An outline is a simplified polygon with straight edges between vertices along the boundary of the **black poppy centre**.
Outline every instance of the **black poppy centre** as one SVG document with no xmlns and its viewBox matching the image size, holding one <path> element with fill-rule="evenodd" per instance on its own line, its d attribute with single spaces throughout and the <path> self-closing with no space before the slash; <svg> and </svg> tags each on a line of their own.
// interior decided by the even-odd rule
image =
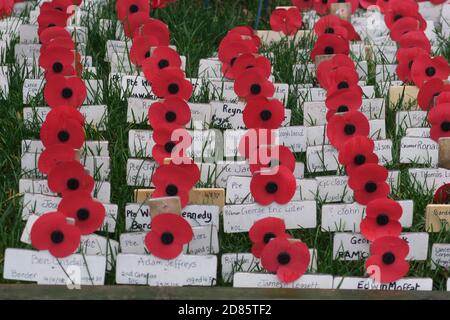
<svg viewBox="0 0 450 320">
<path fill-rule="evenodd" d="M 273 182 L 270 182 L 266 184 L 265 188 L 267 193 L 272 194 L 276 193 L 278 191 L 278 187 L 277 183 Z"/>
<path fill-rule="evenodd" d="M 175 121 L 177 117 L 175 112 L 171 111 L 167 111 L 169 112 L 166 112 L 165 117 L 166 121 L 169 122 L 173 122 Z"/>
<path fill-rule="evenodd" d="M 286 252 L 282 252 L 277 256 L 277 260 L 280 265 L 286 265 L 290 262 L 291 258 L 289 254 Z"/>
<path fill-rule="evenodd" d="M 59 141 L 65 143 L 63 142 L 67 142 L 70 138 L 70 134 L 69 132 L 65 130 L 62 130 L 58 132 L 58 139 Z"/>
<path fill-rule="evenodd" d="M 365 163 L 366 159 L 367 158 L 363 155 L 361 154 L 357 154 L 359 155 L 356 155 L 354 159 L 354 163 L 357 165 L 361 165 Z"/>
<path fill-rule="evenodd" d="M 445 132 L 446 132 L 450 131 L 450 122 L 448 121 L 443 121 L 441 124 L 441 130 Z"/>
<path fill-rule="evenodd" d="M 79 188 L 80 184 L 78 179 L 74 178 L 69 178 L 71 179 L 68 179 L 66 184 L 68 189 L 71 190 L 77 190 Z"/>
<path fill-rule="evenodd" d="M 64 88 L 62 91 L 62 97 L 66 99 L 70 99 L 73 95 L 73 92 L 71 88 Z"/>
<path fill-rule="evenodd" d="M 272 116 L 272 114 L 270 110 L 264 110 L 260 112 L 260 116 L 261 120 L 266 121 L 270 120 Z"/>
<path fill-rule="evenodd" d="M 55 62 L 52 67 L 53 71 L 56 73 L 61 73 L 63 70 L 63 64 L 59 62 Z"/>
<path fill-rule="evenodd" d="M 173 243 L 174 239 L 174 237 L 172 233 L 170 232 L 165 232 L 161 234 L 161 242 L 166 245 L 169 245 Z"/>
<path fill-rule="evenodd" d="M 250 92 L 254 95 L 256 95 L 260 94 L 262 90 L 260 85 L 258 84 L 252 84 L 250 88 Z"/>
<path fill-rule="evenodd" d="M 377 188 L 377 184 L 374 182 L 370 181 L 365 184 L 365 190 L 366 192 L 371 193 L 376 192 Z"/>
<path fill-rule="evenodd" d="M 139 7 L 135 4 L 132 4 L 129 8 L 129 12 L 131 13 L 135 13 L 139 11 Z"/>
<path fill-rule="evenodd" d="M 170 184 L 166 186 L 166 194 L 169 196 L 176 196 L 178 193 L 178 189 L 176 185 Z"/>
<path fill-rule="evenodd" d="M 63 242 L 64 240 L 64 233 L 58 230 L 54 231 L 53 231 L 50 236 L 51 240 L 54 244 L 59 244 Z"/>
<path fill-rule="evenodd" d="M 90 215 L 90 213 L 88 209 L 84 208 L 80 208 L 77 212 L 77 216 L 78 220 L 84 221 L 88 219 Z"/>
<path fill-rule="evenodd" d="M 353 135 L 356 131 L 356 127 L 352 124 L 346 124 L 344 127 L 344 131 L 346 135 Z"/>
<path fill-rule="evenodd" d="M 376 219 L 378 225 L 380 226 L 384 226 L 388 224 L 389 222 L 389 216 L 386 214 L 382 213 L 378 215 Z"/>
<path fill-rule="evenodd" d="M 158 63 L 158 65 L 159 69 L 163 69 L 168 67 L 169 65 L 169 61 L 165 59 L 161 59 Z"/>
<path fill-rule="evenodd" d="M 387 265 L 390 265 L 394 263 L 395 261 L 395 255 L 391 252 L 387 252 L 383 254 L 382 259 L 383 263 Z"/>
<path fill-rule="evenodd" d="M 276 237 L 276 235 L 274 233 L 270 232 L 269 232 L 265 234 L 263 238 L 263 242 L 266 244 L 269 243 L 270 240 Z"/>
<path fill-rule="evenodd" d="M 168 88 L 168 92 L 171 94 L 177 94 L 179 92 L 179 88 L 178 84 L 174 83 L 170 83 L 172 84 L 169 84 Z"/>
<path fill-rule="evenodd" d="M 164 146 L 164 148 L 167 153 L 171 153 L 175 147 L 177 145 L 174 142 L 171 141 L 167 142 Z"/>
</svg>

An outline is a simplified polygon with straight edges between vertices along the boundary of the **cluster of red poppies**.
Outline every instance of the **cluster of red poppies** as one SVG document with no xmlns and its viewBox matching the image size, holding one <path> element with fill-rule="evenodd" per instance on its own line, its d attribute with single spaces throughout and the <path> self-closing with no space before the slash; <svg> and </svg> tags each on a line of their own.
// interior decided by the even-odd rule
<svg viewBox="0 0 450 320">
<path fill-rule="evenodd" d="M 296 180 L 293 172 L 295 168 L 295 157 L 287 147 L 276 145 L 276 129 L 280 127 L 285 117 L 285 109 L 282 101 L 272 98 L 275 92 L 274 84 L 269 80 L 271 72 L 271 63 L 267 58 L 259 54 L 260 39 L 251 27 L 242 26 L 230 30 L 219 45 L 218 57 L 222 63 L 222 71 L 225 77 L 234 80 L 234 90 L 237 96 L 246 102 L 243 114 L 244 125 L 249 129 L 241 139 L 239 145 L 239 153 L 249 161 L 252 175 L 250 187 L 251 194 L 256 202 L 262 205 L 267 205 L 272 203 L 287 204 L 295 194 L 296 186 Z"/>
<path fill-rule="evenodd" d="M 149 107 L 148 119 L 153 131 L 153 138 L 155 144 L 152 150 L 152 155 L 158 165 L 151 179 L 155 187 L 152 198 L 175 196 L 179 197 L 181 206 L 185 207 L 189 201 L 189 193 L 200 178 L 200 172 L 198 167 L 186 154 L 186 150 L 191 144 L 192 138 L 185 128 L 191 119 L 191 112 L 187 102 L 192 95 L 193 87 L 190 81 L 186 79 L 184 73 L 181 69 L 181 58 L 175 50 L 169 47 L 169 28 L 161 21 L 149 17 L 150 7 L 148 1 L 124 0 L 116 1 L 118 19 L 121 20 L 127 35 L 132 38 L 132 45 L 130 51 L 131 62 L 142 71 L 145 77 L 151 85 L 153 93 L 161 99 Z M 172 259 L 178 256 L 182 251 L 183 245 L 189 242 L 193 235 L 191 226 L 180 216 L 172 213 L 164 213 L 156 216 L 152 221 L 152 227 L 145 239 L 145 245 L 152 254 L 162 259 Z M 158 1 L 160 7 L 171 1 Z"/>
<path fill-rule="evenodd" d="M 390 30 L 390 35 L 392 40 L 398 43 L 399 47 L 397 54 L 398 66 L 396 71 L 399 79 L 407 83 L 411 82 L 419 88 L 417 101 L 421 109 L 425 111 L 429 111 L 428 118 L 431 125 L 430 135 L 436 142 L 442 137 L 450 137 L 450 85 L 445 83 L 450 73 L 450 68 L 444 56 L 431 57 L 431 44 L 424 32 L 426 28 L 426 22 L 419 12 L 419 8 L 416 2 L 412 0 L 403 1 L 395 0 L 391 0 L 390 6 L 385 13 L 385 20 L 386 24 Z"/>
<path fill-rule="evenodd" d="M 292 0 L 293 5 L 297 6 L 300 10 L 315 10 L 318 14 L 323 15 L 328 14 L 331 4 L 336 3 L 340 3 L 347 2 L 351 4 L 351 7 L 353 14 L 359 6 L 363 8 L 367 8 L 370 6 L 375 5 L 379 7 L 383 13 L 385 12 L 389 6 L 390 0 L 335 0 Z M 448 0 L 430 0 L 428 1 L 434 4 L 441 4 Z M 424 2 L 428 0 L 418 0 L 415 2 Z"/>
<path fill-rule="evenodd" d="M 320 44 L 316 44 L 310 56 L 314 59 L 325 59 L 317 67 L 317 78 L 320 84 L 326 91 L 327 95 L 325 103 L 328 110 L 327 115 L 327 136 L 330 142 L 339 152 L 338 160 L 345 168 L 349 176 L 348 185 L 353 191 L 355 200 L 362 205 L 366 205 L 366 216 L 361 223 L 361 232 L 371 243 L 371 255 L 366 262 L 366 268 L 369 275 L 382 282 L 388 282 L 396 280 L 405 275 L 409 269 L 409 264 L 405 259 L 409 250 L 407 243 L 399 237 L 402 228 L 399 222 L 402 212 L 401 205 L 388 198 L 390 188 L 387 182 L 388 172 L 384 167 L 378 164 L 378 158 L 374 151 L 374 142 L 368 137 L 370 129 L 368 119 L 360 110 L 363 92 L 358 83 L 359 77 L 353 62 L 348 56 L 349 38 L 334 34 L 334 30 L 341 26 L 341 19 L 332 17 L 322 17 L 315 28 Z M 340 45 L 336 48 L 340 36 Z M 320 30 L 327 30 L 321 35 Z M 326 41 L 332 37 L 333 41 Z"/>
<path fill-rule="evenodd" d="M 278 8 L 272 11 L 270 18 L 270 25 L 272 30 L 276 31 L 281 32 L 286 35 L 293 35 L 301 28 L 302 24 L 302 18 L 299 9 L 295 7 L 289 8 Z"/>
<path fill-rule="evenodd" d="M 252 242 L 252 253 L 256 258 L 260 258 L 262 267 L 271 272 L 276 273 L 280 281 L 285 283 L 289 283 L 294 281 L 301 277 L 307 271 L 310 261 L 310 253 L 306 244 L 297 239 L 293 239 L 290 234 L 286 233 L 286 227 L 283 219 L 272 217 L 266 217 L 255 222 L 249 231 L 249 237 Z"/>
<path fill-rule="evenodd" d="M 45 2 L 40 9 L 39 24 L 39 38 L 42 46 L 40 51 L 39 66 L 44 69 L 46 82 L 44 90 L 44 97 L 51 110 L 47 115 L 40 132 L 40 136 L 45 149 L 39 157 L 38 166 L 40 172 L 47 175 L 49 189 L 63 197 L 56 212 L 48 213 L 38 218 L 33 225 L 30 236 L 32 244 L 36 249 L 49 251 L 54 257 L 65 257 L 73 253 L 79 247 L 81 235 L 88 235 L 99 229 L 103 223 L 105 215 L 105 209 L 103 205 L 92 198 L 91 193 L 94 187 L 94 180 L 79 161 L 79 151 L 84 143 L 84 116 L 77 110 L 82 104 L 86 97 L 86 86 L 80 77 L 81 69 L 80 56 L 71 35 L 65 28 L 68 19 L 73 11 L 74 0 L 56 0 L 52 2 Z"/>
</svg>

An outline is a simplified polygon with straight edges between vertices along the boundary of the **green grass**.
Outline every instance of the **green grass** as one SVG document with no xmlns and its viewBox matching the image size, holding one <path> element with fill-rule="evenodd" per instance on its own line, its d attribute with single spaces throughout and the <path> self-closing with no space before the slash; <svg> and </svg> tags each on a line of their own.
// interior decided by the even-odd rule
<svg viewBox="0 0 450 320">
<path fill-rule="evenodd" d="M 161 19 L 169 25 L 172 43 L 182 55 L 187 57 L 186 71 L 188 76 L 196 78 L 199 60 L 213 55 L 217 50 L 219 42 L 231 27 L 239 25 L 254 25 L 257 1 L 252 0 L 230 1 L 217 1 L 211 0 L 209 8 L 204 8 L 201 0 L 180 0 L 163 10 L 157 10 L 151 16 Z M 22 139 L 39 138 L 38 127 L 28 129 L 23 125 L 22 112 L 22 89 L 24 78 L 14 60 L 13 52 L 10 48 L 4 61 L 11 67 L 10 92 L 9 97 L 0 101 L 0 174 L 0 269 L 3 268 L 4 252 L 6 248 L 30 248 L 19 241 L 24 225 L 21 218 L 21 196 L 18 192 L 18 182 L 20 178 L 21 143 Z M 97 68 L 98 78 L 105 82 L 103 104 L 108 105 L 108 130 L 102 133 L 87 129 L 88 139 L 108 140 L 110 144 L 112 194 L 111 202 L 119 205 L 116 233 L 108 235 L 117 240 L 125 228 L 124 207 L 127 202 L 133 202 L 133 187 L 126 186 L 126 162 L 129 157 L 128 146 L 128 130 L 135 128 L 145 128 L 146 126 L 126 123 L 127 102 L 120 98 L 117 88 L 107 86 L 109 65 L 104 62 L 106 39 L 114 39 L 114 29 L 107 30 L 106 36 L 100 33 L 99 20 L 103 18 L 115 19 L 114 1 L 110 0 L 101 10 L 85 22 L 89 32 L 89 40 L 86 53 L 93 56 L 94 64 Z M 389 165 L 389 169 L 401 170 L 401 185 L 394 195 L 394 199 L 412 199 L 414 203 L 414 226 L 407 231 L 424 231 L 424 209 L 432 199 L 432 194 L 413 190 L 408 178 L 407 169 L 417 165 L 400 165 L 398 158 L 400 134 L 395 132 L 395 113 L 400 107 L 400 103 L 386 110 L 387 137 L 394 141 L 394 162 Z M 346 262 L 332 260 L 333 233 L 321 232 L 319 228 L 311 230 L 296 230 L 291 232 L 294 236 L 302 239 L 309 247 L 318 249 L 318 272 L 336 275 L 359 276 L 364 275 L 364 261 Z M 297 44 L 286 41 L 263 48 L 263 52 L 273 52 L 274 75 L 277 82 L 287 83 L 296 87 L 300 78 L 305 83 L 315 81 L 305 74 L 296 79 L 292 73 L 292 66 L 300 61 L 306 61 L 307 56 L 300 54 L 300 50 L 311 48 L 311 39 L 304 39 Z M 435 290 L 444 290 L 449 271 L 441 269 L 431 270 L 429 260 L 425 262 L 412 262 L 409 276 L 424 276 L 433 278 Z M 236 252 L 249 252 L 251 245 L 247 234 L 224 234 L 221 226 L 220 235 L 220 243 L 221 253 Z M 291 125 L 301 125 L 303 121 L 302 113 L 297 107 L 297 97 L 292 91 L 286 105 L 293 111 Z M 430 247 L 434 242 L 450 243 L 450 232 L 442 232 L 430 235 Z M 440 36 L 439 51 L 448 59 L 450 55 L 450 42 Z M 370 61 L 368 85 L 375 85 L 374 63 Z M 268 18 L 266 13 L 260 24 L 260 29 L 268 28 Z M 114 284 L 114 270 L 107 275 L 107 284 Z M 204 102 L 208 99 L 204 95 L 193 100 Z M 305 153 L 296 155 L 298 160 L 305 161 Z M 318 203 L 317 217 L 320 225 L 320 203 Z M 289 4 L 289 1 L 278 1 L 278 5 Z M 219 275 L 218 285 L 224 284 Z M 316 175 L 305 173 L 308 178 Z M 0 276 L 0 282 L 7 282 Z"/>
</svg>

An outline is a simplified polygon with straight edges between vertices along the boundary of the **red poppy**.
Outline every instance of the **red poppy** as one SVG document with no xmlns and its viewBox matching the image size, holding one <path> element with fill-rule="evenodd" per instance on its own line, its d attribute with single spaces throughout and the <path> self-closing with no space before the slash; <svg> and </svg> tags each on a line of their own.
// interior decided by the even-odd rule
<svg viewBox="0 0 450 320">
<path fill-rule="evenodd" d="M 446 80 L 450 73 L 450 68 L 447 61 L 443 56 L 431 57 L 425 53 L 421 55 L 417 56 L 412 65 L 411 70 L 411 77 L 416 86 L 421 87 L 424 82 L 433 79 L 437 78 L 442 80 Z"/>
<path fill-rule="evenodd" d="M 450 188 L 450 184 L 445 184 L 438 188 L 433 197 L 434 203 L 441 204 L 448 204 L 449 202 Z"/>
<path fill-rule="evenodd" d="M 60 27 L 56 26 L 54 27 L 46 28 L 39 36 L 40 43 L 45 46 L 46 45 L 51 42 L 51 40 L 58 38 L 63 38 L 72 40 L 72 38 L 70 32 L 68 31 L 63 27 Z"/>
<path fill-rule="evenodd" d="M 327 128 L 327 135 L 329 140 L 332 145 L 338 149 L 348 140 L 353 137 L 358 136 L 368 136 L 370 129 L 368 120 L 364 114 L 359 111 L 350 111 L 343 114 L 336 114 L 331 117 L 328 123 Z"/>
<path fill-rule="evenodd" d="M 61 105 L 66 105 L 74 107 L 80 107 L 86 99 L 87 93 L 86 86 L 83 80 L 77 77 L 72 77 L 66 78 L 66 77 L 57 75 L 52 77 L 48 79 L 45 85 L 44 92 L 44 98 L 47 103 L 50 107 L 57 107 Z"/>
<path fill-rule="evenodd" d="M 51 212 L 43 215 L 38 218 L 33 225 L 30 234 L 31 243 L 33 247 L 39 250 L 48 250 L 51 255 L 57 258 L 63 258 L 68 256 L 75 252 L 79 246 L 81 237 L 80 230 L 75 226 L 67 222 L 66 216 L 59 212 Z"/>
<path fill-rule="evenodd" d="M 336 113 L 342 113 L 357 110 L 361 107 L 362 103 L 362 97 L 363 93 L 361 88 L 357 86 L 354 86 L 347 89 L 338 90 L 331 94 L 327 94 L 327 97 L 325 101 L 325 104 L 328 110 L 327 117 L 327 122 Z"/>
<path fill-rule="evenodd" d="M 152 155 L 156 162 L 160 164 L 164 163 L 164 159 L 171 158 L 184 158 L 186 154 L 186 149 L 191 145 L 192 141 L 192 137 L 186 129 L 182 128 L 178 128 L 174 130 L 161 130 L 163 129 L 154 130 L 153 135 L 153 139 L 156 143 L 152 149 Z"/>
<path fill-rule="evenodd" d="M 40 133 L 40 137 L 45 147 L 49 147 L 56 144 L 63 144 L 70 147 L 74 149 L 79 149 L 83 144 L 85 140 L 84 130 L 82 125 L 75 119 L 70 117 L 58 116 L 53 116 L 46 119 L 42 125 Z"/>
<path fill-rule="evenodd" d="M 230 79 L 234 79 L 240 76 L 244 72 L 249 69 L 253 68 L 257 68 L 263 73 L 264 77 L 269 78 L 271 74 L 272 68 L 271 64 L 268 58 L 261 55 L 249 53 L 245 53 L 237 57 L 232 66 L 227 64 L 222 64 L 222 72 L 224 76 Z"/>
<path fill-rule="evenodd" d="M 74 192 L 81 191 L 85 191 L 90 193 L 94 187 L 94 180 L 85 170 L 83 166 L 78 161 L 72 160 L 74 161 L 69 161 L 57 163 L 48 174 L 48 185 L 51 190 L 56 193 L 61 193 L 63 197 L 67 196 Z"/>
<path fill-rule="evenodd" d="M 254 128 L 275 129 L 279 128 L 284 120 L 285 114 L 285 108 L 282 102 L 276 99 L 268 99 L 263 97 L 251 98 L 253 99 L 248 100 L 243 112 L 243 121 L 247 128 Z"/>
<path fill-rule="evenodd" d="M 7 17 L 11 15 L 13 11 L 14 3 L 14 1 L 12 0 L 1 0 L 0 3 L 0 18 L 2 19 Z"/>
<path fill-rule="evenodd" d="M 152 18 L 149 18 L 144 22 L 140 28 L 135 31 L 134 37 L 138 36 L 138 35 L 150 37 L 156 37 L 160 46 L 169 46 L 170 42 L 170 32 L 166 24 L 160 20 Z"/>
<path fill-rule="evenodd" d="M 404 82 L 408 82 L 412 81 L 411 76 L 411 68 L 413 63 L 417 56 L 424 54 L 426 55 L 427 53 L 423 48 L 413 48 L 401 48 L 397 51 L 396 58 L 398 61 L 398 65 L 396 71 L 398 78 Z"/>
<path fill-rule="evenodd" d="M 47 11 L 52 12 L 55 10 L 66 13 L 67 15 L 71 15 L 73 13 L 68 8 L 74 5 L 73 1 L 69 0 L 54 0 L 52 1 L 43 3 L 40 8 L 40 13 L 47 12 Z"/>
<path fill-rule="evenodd" d="M 274 202 L 281 204 L 285 204 L 291 201 L 296 191 L 296 180 L 294 174 L 285 166 L 281 165 L 262 170 L 253 174 L 250 185 L 250 190 L 253 197 L 258 204 L 263 205 L 268 205 Z"/>
<path fill-rule="evenodd" d="M 437 96 L 436 101 L 436 105 L 439 104 L 450 103 L 450 91 L 446 91 L 448 90 L 446 89 L 447 90 L 442 92 Z M 445 88 L 447 88 L 447 86 L 446 84 Z"/>
<path fill-rule="evenodd" d="M 193 236 L 192 228 L 188 222 L 179 215 L 172 213 L 162 213 L 153 218 L 151 224 L 151 231 L 146 236 L 144 242 L 146 247 L 151 253 L 153 255 L 159 258 L 170 260 L 177 257 L 182 253 L 183 245 L 188 243 L 192 240 Z"/>
<path fill-rule="evenodd" d="M 253 151 L 248 160 L 250 165 L 250 170 L 252 174 L 253 174 L 264 169 L 276 168 L 276 166 L 283 166 L 288 168 L 292 172 L 294 172 L 296 163 L 295 157 L 289 148 L 285 146 L 274 145 L 270 146 L 264 145 Z"/>
<path fill-rule="evenodd" d="M 59 106 L 51 109 L 49 113 L 47 115 L 45 119 L 47 122 L 47 120 L 52 121 L 59 121 L 59 119 L 66 118 L 64 119 L 70 118 L 77 121 L 80 125 L 84 125 L 85 120 L 84 115 L 80 113 L 78 109 L 65 105 L 61 105 Z"/>
<path fill-rule="evenodd" d="M 431 44 L 429 40 L 423 31 L 412 31 L 403 35 L 399 38 L 398 43 L 400 48 L 421 48 L 427 52 L 428 53 L 432 52 L 431 51 Z"/>
<path fill-rule="evenodd" d="M 428 115 L 428 121 L 431 126 L 430 133 L 430 137 L 437 142 L 438 142 L 440 138 L 445 137 L 450 137 L 450 103 L 442 103 L 444 104 L 439 104 L 435 107 L 431 109 Z"/>
<path fill-rule="evenodd" d="M 66 76 L 70 76 L 77 75 L 73 66 L 76 56 L 74 52 L 68 49 L 62 47 L 58 47 L 48 51 L 46 55 L 40 55 L 39 60 L 39 64 L 46 72 L 46 79 L 49 76 L 59 75 Z"/>
<path fill-rule="evenodd" d="M 116 3 L 116 8 L 117 16 L 118 20 L 122 21 L 127 17 L 140 12 L 140 13 L 144 13 L 148 15 L 150 12 L 150 4 L 148 0 L 117 0 Z"/>
<path fill-rule="evenodd" d="M 154 76 L 151 81 L 152 81 L 152 89 L 156 96 L 164 98 L 171 97 L 178 97 L 188 101 L 191 96 L 193 87 L 190 81 L 186 80 L 183 71 L 179 69 L 170 67 L 168 68 L 160 69 Z"/>
<path fill-rule="evenodd" d="M 399 221 L 402 215 L 402 208 L 399 203 L 388 198 L 380 198 L 372 201 L 367 204 L 365 218 L 361 221 L 360 228 L 361 232 L 364 236 L 364 237 L 370 241 L 374 241 L 379 238 L 388 236 L 399 237 L 402 230 L 402 227 Z"/>
<path fill-rule="evenodd" d="M 137 12 L 137 13 L 131 15 L 126 18 L 122 21 L 122 25 L 125 36 L 129 38 L 132 38 L 145 23 L 150 19 L 148 13 L 141 12 Z"/>
<path fill-rule="evenodd" d="M 353 14 L 355 12 L 359 5 L 359 0 L 328 0 L 328 2 L 331 8 L 331 4 L 336 3 L 350 3 L 351 5 L 351 9 Z"/>
<path fill-rule="evenodd" d="M 316 13 L 320 15 L 325 15 L 329 13 L 329 10 L 330 6 L 328 2 L 330 2 L 327 0 L 313 0 L 313 8 Z"/>
<path fill-rule="evenodd" d="M 367 163 L 354 169 L 348 180 L 348 185 L 354 192 L 355 200 L 360 204 L 365 205 L 374 199 L 387 197 L 390 191 L 389 185 L 387 184 L 386 180 L 388 176 L 388 172 L 386 168 L 380 165 L 371 163 Z"/>
<path fill-rule="evenodd" d="M 58 163 L 66 161 L 70 161 L 75 160 L 76 156 L 75 151 L 72 147 L 64 144 L 55 144 L 46 148 L 40 155 L 38 161 L 38 168 L 40 172 L 44 174 L 48 174 L 53 167 Z"/>
<path fill-rule="evenodd" d="M 360 6 L 366 9 L 370 6 L 375 5 L 376 5 L 377 1 L 378 0 L 359 0 L 359 2 Z"/>
<path fill-rule="evenodd" d="M 343 54 L 348 55 L 350 50 L 349 48 L 349 44 L 347 40 L 339 36 L 332 34 L 323 34 L 319 36 L 311 53 L 311 61 L 315 61 L 315 56 L 322 55 Z"/>
<path fill-rule="evenodd" d="M 286 233 L 286 229 L 285 225 L 284 220 L 279 218 L 273 217 L 269 217 L 258 220 L 252 226 L 249 231 L 249 237 L 252 242 L 252 253 L 256 258 L 260 258 L 263 250 L 266 245 L 272 240 L 277 237 L 284 238 L 291 238 L 291 236 Z"/>
<path fill-rule="evenodd" d="M 219 45 L 218 53 L 218 57 L 221 62 L 232 66 L 239 55 L 247 53 L 257 54 L 259 49 L 258 47 L 253 39 L 253 38 L 236 33 L 228 33 L 222 40 Z"/>
<path fill-rule="evenodd" d="M 342 18 L 340 22 L 343 27 L 347 29 L 347 35 L 348 33 L 347 39 L 350 41 L 359 41 L 361 40 L 360 36 L 350 21 L 344 20 Z"/>
<path fill-rule="evenodd" d="M 279 32 L 281 32 L 286 35 L 293 35 L 301 28 L 302 24 L 302 19 L 301 14 L 298 8 L 290 7 L 292 8 L 280 8 L 273 10 L 270 19 L 270 25 L 272 30 Z"/>
<path fill-rule="evenodd" d="M 418 4 L 414 1 L 391 1 L 390 5 L 388 9 L 385 13 L 384 18 L 386 25 L 390 30 L 393 27 L 394 23 L 405 17 L 412 17 L 418 20 L 420 25 L 420 30 L 426 30 L 426 22 L 421 15 L 418 10 Z"/>
<path fill-rule="evenodd" d="M 339 155 L 338 159 L 341 164 L 345 167 L 348 174 L 351 175 L 355 169 L 365 164 L 370 163 L 378 164 L 378 158 L 374 151 L 374 144 L 373 140 L 367 137 L 363 136 L 355 136 L 344 143 L 341 147 L 339 151 Z"/>
<path fill-rule="evenodd" d="M 99 202 L 92 198 L 91 194 L 81 191 L 79 192 L 74 192 L 62 199 L 58 206 L 58 211 L 62 213 L 66 216 L 75 220 L 75 225 L 79 228 L 82 235 L 88 235 L 98 230 L 102 226 L 105 216 L 105 208 L 102 203 Z"/>
<path fill-rule="evenodd" d="M 247 38 L 250 38 L 256 47 L 260 47 L 261 43 L 261 40 L 253 28 L 249 26 L 237 26 L 228 31 L 227 35 L 230 34 L 238 34 Z"/>
<path fill-rule="evenodd" d="M 169 47 L 158 47 L 153 50 L 150 57 L 145 60 L 142 64 L 143 71 L 146 78 L 150 80 L 161 70 L 167 68 L 175 68 L 180 69 L 182 64 L 181 59 L 178 53 L 174 50 Z"/>
<path fill-rule="evenodd" d="M 179 98 L 175 97 L 169 97 L 165 99 L 155 102 L 150 106 L 148 114 L 148 118 L 151 125 L 153 129 L 158 130 L 173 131 L 174 129 L 181 128 L 188 124 L 191 118 L 191 112 L 188 104 L 183 100 Z"/>
<path fill-rule="evenodd" d="M 286 238 L 278 237 L 268 242 L 262 251 L 261 258 L 261 265 L 270 272 L 276 272 L 278 279 L 284 283 L 290 283 L 300 278 L 307 270 L 310 260 L 310 254 L 308 248 L 305 243 L 298 241 L 290 241 Z"/>
<path fill-rule="evenodd" d="M 337 91 L 348 89 L 354 87 L 352 88 L 358 87 L 359 76 L 354 67 L 351 68 L 347 67 L 341 67 L 331 71 L 327 81 L 324 81 L 326 86 L 323 88 L 327 90 L 327 95 L 330 95 Z"/>
<path fill-rule="evenodd" d="M 38 30 L 38 34 L 41 34 L 45 29 L 50 28 L 56 26 L 60 27 L 64 27 L 67 25 L 67 21 L 69 17 L 66 12 L 61 11 L 56 9 L 49 9 L 42 11 L 42 5 L 41 10 L 41 11 L 37 19 L 38 25 L 39 25 Z"/>
<path fill-rule="evenodd" d="M 42 45 L 40 49 L 40 56 L 44 55 L 44 56 L 49 54 L 53 50 L 57 48 L 64 48 L 68 50 L 74 51 L 75 49 L 75 44 L 71 38 L 61 37 L 56 37 L 58 38 L 51 39 L 46 45 Z M 76 61 L 80 60 L 80 56 L 78 52 L 76 52 L 75 55 L 74 60 Z"/>
<path fill-rule="evenodd" d="M 245 99 L 249 99 L 258 97 L 262 97 L 269 98 L 273 96 L 275 92 L 275 88 L 272 82 L 270 81 L 264 76 L 264 72 L 259 70 L 259 68 L 251 68 L 242 73 L 235 81 L 234 88 L 236 95 L 240 97 Z"/>
<path fill-rule="evenodd" d="M 340 67 L 355 68 L 354 62 L 347 55 L 341 54 L 336 54 L 329 59 L 321 61 L 317 68 L 316 72 L 317 78 L 322 88 L 326 88 L 330 73 Z"/>
<path fill-rule="evenodd" d="M 420 87 L 417 98 L 418 103 L 422 110 L 427 111 L 434 107 L 436 103 L 437 97 L 439 97 L 442 92 L 446 92 L 450 93 L 450 85 L 444 83 L 441 79 L 437 78 L 432 79 L 427 81 Z"/>
<path fill-rule="evenodd" d="M 409 270 L 409 263 L 405 260 L 409 252 L 409 247 L 406 241 L 397 237 L 383 237 L 375 240 L 370 247 L 370 252 L 371 256 L 366 261 L 365 266 L 369 276 L 382 283 L 387 283 L 397 281 L 406 275 Z"/>
<path fill-rule="evenodd" d="M 241 138 L 238 146 L 239 154 L 248 159 L 249 155 L 253 153 L 255 149 L 259 148 L 259 146 L 264 145 L 272 145 L 277 143 L 276 131 L 271 129 L 249 129 Z"/>
<path fill-rule="evenodd" d="M 180 198 L 180 202 L 182 207 L 186 206 L 189 200 L 189 191 L 193 188 L 200 177 L 200 172 L 196 164 L 186 164 L 178 165 L 171 162 L 168 164 L 163 164 L 156 168 L 152 178 L 152 181 L 155 186 L 155 189 L 152 195 L 153 198 L 164 197 L 171 197 L 176 196 Z"/>
<path fill-rule="evenodd" d="M 313 2 L 312 0 L 291 0 L 292 4 L 298 8 L 300 10 L 307 10 L 312 8 Z"/>
<path fill-rule="evenodd" d="M 130 50 L 130 60 L 134 65 L 141 66 L 145 60 L 151 56 L 151 48 L 156 47 L 160 45 L 158 39 L 154 36 L 144 36 L 138 35 L 133 38 L 132 44 Z"/>
<path fill-rule="evenodd" d="M 327 15 L 329 16 L 324 16 L 322 17 L 315 23 L 314 28 L 314 32 L 315 32 L 317 36 L 319 36 L 323 34 L 334 34 L 339 36 L 345 39 L 349 40 L 348 36 L 348 32 L 346 28 L 341 24 L 341 20 L 338 16 L 332 15 Z"/>
<path fill-rule="evenodd" d="M 390 29 L 390 36 L 393 41 L 399 41 L 400 37 L 407 33 L 420 30 L 420 23 L 418 19 L 417 18 L 409 17 L 404 17 L 393 23 Z"/>
</svg>

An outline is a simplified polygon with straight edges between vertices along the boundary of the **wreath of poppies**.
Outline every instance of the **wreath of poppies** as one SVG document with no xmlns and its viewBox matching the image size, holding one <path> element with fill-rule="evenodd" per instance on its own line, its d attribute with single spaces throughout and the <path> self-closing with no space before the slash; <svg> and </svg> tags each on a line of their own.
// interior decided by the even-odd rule
<svg viewBox="0 0 450 320">
<path fill-rule="evenodd" d="M 62 258 L 72 254 L 79 248 L 81 235 L 90 235 L 102 226 L 105 216 L 105 207 L 91 196 L 94 186 L 94 180 L 79 161 L 79 151 L 85 141 L 84 125 L 85 121 L 84 117 L 78 110 L 86 99 L 86 87 L 81 77 L 82 67 L 79 54 L 71 35 L 66 29 L 67 21 L 74 12 L 74 5 L 79 5 L 82 1 L 65 0 L 42 3 L 38 20 L 39 27 L 38 32 L 41 45 L 39 65 L 44 71 L 45 82 L 44 99 L 51 109 L 41 127 L 40 137 L 45 148 L 38 159 L 38 170 L 47 176 L 49 189 L 63 197 L 56 211 L 45 214 L 39 217 L 33 225 L 30 234 L 32 246 L 39 250 L 48 250 L 54 257 Z"/>
<path fill-rule="evenodd" d="M 150 2 L 146 0 L 118 0 L 116 4 L 117 16 L 121 22 L 126 36 L 132 39 L 130 54 L 131 62 L 142 72 L 151 85 L 153 93 L 160 99 L 149 107 L 148 120 L 153 130 L 153 138 L 155 144 L 152 150 L 152 156 L 158 165 L 153 174 L 152 181 L 155 187 L 152 198 L 179 196 L 181 207 L 185 207 L 189 202 L 189 193 L 196 184 L 200 177 L 199 167 L 186 155 L 186 149 L 192 144 L 192 137 L 184 127 L 191 121 L 191 112 L 187 102 L 192 95 L 193 87 L 190 81 L 186 79 L 181 67 L 181 58 L 175 50 L 169 47 L 170 39 L 170 33 L 167 25 L 158 19 L 150 18 L 150 8 L 162 8 L 174 0 L 154 0 Z M 153 255 L 163 259 L 174 259 L 182 253 L 183 245 L 191 241 L 193 234 L 191 226 L 179 215 L 172 213 L 162 213 L 153 218 L 151 228 L 144 241 L 146 247 Z"/>
</svg>

